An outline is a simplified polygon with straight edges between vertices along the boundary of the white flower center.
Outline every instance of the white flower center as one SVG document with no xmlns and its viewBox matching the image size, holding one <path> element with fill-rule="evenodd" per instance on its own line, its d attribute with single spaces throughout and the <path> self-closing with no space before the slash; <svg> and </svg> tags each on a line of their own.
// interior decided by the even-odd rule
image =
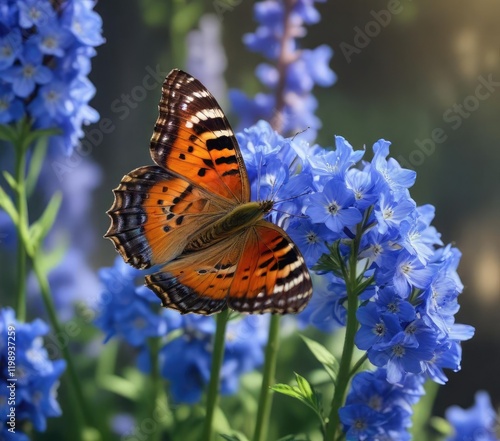
<svg viewBox="0 0 500 441">
<path fill-rule="evenodd" d="M 394 210 L 393 212 L 392 208 L 387 208 L 382 212 L 384 220 L 392 219 L 392 218 L 394 214 Z"/>
<path fill-rule="evenodd" d="M 327 206 L 327 210 L 330 214 L 335 215 L 337 214 L 340 208 L 340 207 L 336 202 L 332 202 Z"/>
</svg>

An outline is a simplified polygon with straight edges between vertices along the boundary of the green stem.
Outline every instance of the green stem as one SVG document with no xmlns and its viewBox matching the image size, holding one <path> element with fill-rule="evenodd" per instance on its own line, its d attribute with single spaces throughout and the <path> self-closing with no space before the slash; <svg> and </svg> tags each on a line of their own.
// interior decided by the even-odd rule
<svg viewBox="0 0 500 441">
<path fill-rule="evenodd" d="M 358 371 L 362 366 L 364 363 L 368 358 L 367 354 L 365 353 L 355 364 L 351 370 L 350 375 L 350 377 L 353 377 Z"/>
<path fill-rule="evenodd" d="M 78 429 L 77 431 L 83 439 L 85 427 L 85 421 L 90 421 L 90 413 L 88 408 L 86 402 L 72 358 L 67 345 L 63 343 L 59 347 L 67 364 L 68 382 L 70 392 L 72 396 L 72 400 L 78 404 L 73 410 Z M 58 320 L 56 310 L 53 303 L 49 285 L 46 275 L 35 256 L 32 261 L 35 274 L 41 290 L 43 300 L 55 335 L 59 336 L 63 336 L 64 332 Z"/>
<path fill-rule="evenodd" d="M 18 286 L 16 312 L 18 321 L 22 322 L 26 322 L 26 291 L 27 269 L 27 254 L 24 245 L 24 241 L 23 230 L 28 228 L 29 222 L 27 208 L 27 204 L 25 190 L 25 178 L 26 150 L 21 139 L 15 147 L 16 155 L 16 181 L 17 185 L 16 202 L 19 222 L 17 229 L 17 282 Z"/>
<path fill-rule="evenodd" d="M 356 234 L 356 238 L 353 241 L 349 263 L 348 278 L 346 278 L 347 300 L 347 322 L 342 355 L 333 398 L 326 432 L 324 441 L 334 441 L 338 430 L 340 430 L 340 418 L 338 412 L 343 405 L 348 386 L 352 373 L 351 366 L 354 349 L 354 340 L 356 332 L 358 328 L 358 322 L 356 316 L 356 312 L 358 307 L 357 288 L 357 279 L 356 270 L 359 241 L 362 234 Z M 359 227 L 357 233 L 361 233 Z"/>
<path fill-rule="evenodd" d="M 229 314 L 229 309 L 225 309 L 217 315 L 216 324 L 216 330 L 213 349 L 210 380 L 207 394 L 206 411 L 202 441 L 210 441 L 212 437 L 213 427 L 212 429 L 214 414 L 215 410 L 218 404 L 218 396 L 220 372 L 223 360 L 225 345 L 225 332 Z"/>
<path fill-rule="evenodd" d="M 161 379 L 159 369 L 158 357 L 160 346 L 160 338 L 153 338 L 148 342 L 150 343 L 151 361 L 152 370 L 151 375 L 152 396 L 150 397 L 152 405 L 150 415 L 155 415 L 158 404 L 159 399 L 162 386 L 161 383 Z M 158 425 L 156 429 L 151 436 L 151 441 L 160 441 L 162 432 L 162 426 Z"/>
<path fill-rule="evenodd" d="M 440 387 L 437 383 L 429 380 L 425 385 L 425 393 L 417 404 L 413 408 L 414 411 L 412 419 L 413 423 L 410 431 L 412 435 L 412 439 L 417 440 L 429 439 L 429 422 L 431 421 L 434 402 Z"/>
<path fill-rule="evenodd" d="M 24 120 L 17 125 L 16 138 L 12 140 L 16 153 L 16 201 L 18 216 L 18 223 L 17 227 L 18 241 L 17 273 L 18 281 L 17 318 L 21 321 L 26 321 L 26 295 L 27 261 L 29 256 L 39 284 L 45 306 L 55 335 L 63 338 L 64 332 L 59 322 L 53 302 L 47 277 L 40 264 L 39 259 L 29 236 L 29 219 L 26 186 L 26 178 L 25 174 L 28 149 L 32 141 L 30 137 L 31 130 L 30 121 Z M 60 348 L 66 361 L 68 375 L 64 375 L 64 381 L 68 382 L 68 391 L 73 404 L 71 407 L 74 413 L 77 437 L 78 435 L 82 441 L 85 437 L 85 421 L 89 421 L 90 414 L 86 404 L 77 373 L 68 348 L 65 344 L 61 344 Z"/>
<path fill-rule="evenodd" d="M 263 371 L 263 377 L 259 399 L 258 410 L 253 441 L 264 441 L 267 437 L 272 399 L 272 392 L 270 388 L 274 382 L 278 349 L 279 339 L 280 315 L 272 315 L 270 321 L 269 334 L 265 354 L 265 363 Z"/>
</svg>

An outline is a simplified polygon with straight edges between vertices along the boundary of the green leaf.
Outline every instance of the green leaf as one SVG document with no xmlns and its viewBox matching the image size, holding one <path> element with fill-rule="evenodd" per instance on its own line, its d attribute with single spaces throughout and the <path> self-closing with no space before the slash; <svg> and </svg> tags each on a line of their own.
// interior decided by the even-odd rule
<svg viewBox="0 0 500 441">
<path fill-rule="evenodd" d="M 117 395 L 127 398 L 133 401 L 137 400 L 141 393 L 141 390 L 131 381 L 125 378 L 114 375 L 106 375 L 99 379 L 101 380 L 99 386 L 103 389 L 114 393 Z"/>
<path fill-rule="evenodd" d="M 312 388 L 308 381 L 303 377 L 296 373 L 295 373 L 297 384 L 302 396 L 306 399 L 311 402 L 313 402 L 314 393 Z"/>
<path fill-rule="evenodd" d="M 231 429 L 229 422 L 226 417 L 224 413 L 220 407 L 216 406 L 214 413 L 213 426 L 213 428 L 216 433 L 225 432 L 229 432 Z"/>
<path fill-rule="evenodd" d="M 62 260 L 65 255 L 68 248 L 68 240 L 60 240 L 55 247 L 52 247 L 49 251 L 45 250 L 43 252 L 43 256 L 40 255 L 35 257 L 39 262 L 41 268 L 44 273 L 47 274 L 57 266 Z"/>
<path fill-rule="evenodd" d="M 34 141 L 38 140 L 42 140 L 46 142 L 48 137 L 60 134 L 62 132 L 58 129 L 42 129 L 34 130 L 30 129 L 25 136 L 24 141 L 26 148 L 30 146 Z"/>
<path fill-rule="evenodd" d="M 18 191 L 18 184 L 14 177 L 6 170 L 4 170 L 3 173 L 3 175 L 5 179 L 11 188 L 16 192 Z"/>
<path fill-rule="evenodd" d="M 303 398 L 300 392 L 297 387 L 295 387 L 285 384 L 280 383 L 271 387 L 271 390 L 297 399 L 302 400 Z"/>
<path fill-rule="evenodd" d="M 312 388 L 308 381 L 303 377 L 296 373 L 295 375 L 298 386 L 296 387 L 285 384 L 277 384 L 271 387 L 271 390 L 297 399 L 314 411 L 319 418 L 323 426 L 325 425 L 322 409 L 320 397 Z"/>
<path fill-rule="evenodd" d="M 434 416 L 430 418 L 429 426 L 441 435 L 450 436 L 453 434 L 453 429 L 450 423 L 445 419 L 440 417 Z"/>
<path fill-rule="evenodd" d="M 290 434 L 283 437 L 276 441 L 307 441 L 310 439 L 306 436 L 301 434 L 297 435 Z"/>
<path fill-rule="evenodd" d="M 47 137 L 39 138 L 33 149 L 33 153 L 30 162 L 28 172 L 26 179 L 26 191 L 27 197 L 31 195 L 36 186 L 43 163 L 47 151 L 48 141 Z"/>
<path fill-rule="evenodd" d="M 328 349 L 319 343 L 315 341 L 304 336 L 301 337 L 308 347 L 311 352 L 315 357 L 323 366 L 331 378 L 334 383 L 335 383 L 339 368 L 339 364 L 335 357 L 331 353 Z"/>
<path fill-rule="evenodd" d="M 16 140 L 17 136 L 16 135 L 16 129 L 13 127 L 9 125 L 2 125 L 4 124 L 0 125 L 0 140 L 8 141 L 12 143 Z"/>
<path fill-rule="evenodd" d="M 413 406 L 412 425 L 410 430 L 413 440 L 429 439 L 429 422 L 432 418 L 432 410 L 440 385 L 430 380 L 427 380 L 424 386 L 425 392 L 420 400 Z"/>
<path fill-rule="evenodd" d="M 46 208 L 38 220 L 33 223 L 30 228 L 30 239 L 33 245 L 34 250 L 37 250 L 45 237 L 52 227 L 60 207 L 62 200 L 62 195 L 59 191 L 53 195 Z"/>
<path fill-rule="evenodd" d="M 223 434 L 219 434 L 220 437 L 227 441 L 248 441 L 248 439 L 243 433 L 234 431 L 231 435 Z"/>
<path fill-rule="evenodd" d="M 332 272 L 339 277 L 343 277 L 343 269 L 345 269 L 345 264 L 342 258 L 340 251 L 340 240 L 338 240 L 328 245 L 329 254 L 323 254 L 318 260 L 316 264 L 312 269 L 316 271 L 325 271 Z"/>
<path fill-rule="evenodd" d="M 2 208 L 9 216 L 12 220 L 13 222 L 17 227 L 19 220 L 19 216 L 14 204 L 8 194 L 4 191 L 2 187 L 0 187 L 0 208 Z"/>
</svg>

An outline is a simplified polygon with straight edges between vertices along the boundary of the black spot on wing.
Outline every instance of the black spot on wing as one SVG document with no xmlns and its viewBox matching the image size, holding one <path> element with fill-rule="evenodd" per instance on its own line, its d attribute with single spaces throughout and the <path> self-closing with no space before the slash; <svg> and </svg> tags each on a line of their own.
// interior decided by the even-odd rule
<svg viewBox="0 0 500 441">
<path fill-rule="evenodd" d="M 221 175 L 224 176 L 235 175 L 240 173 L 238 169 L 232 169 L 227 171 L 226 171 Z"/>
<path fill-rule="evenodd" d="M 218 150 L 218 151 L 226 149 L 229 150 L 233 150 L 234 148 L 233 144 L 231 140 L 232 139 L 227 136 L 220 136 L 216 138 L 208 139 L 206 142 L 206 144 L 208 151 L 214 150 Z"/>
<path fill-rule="evenodd" d="M 238 163 L 237 159 L 235 155 L 230 155 L 232 156 L 228 156 L 216 158 L 215 163 L 216 164 L 218 165 L 223 164 L 236 164 Z"/>
</svg>

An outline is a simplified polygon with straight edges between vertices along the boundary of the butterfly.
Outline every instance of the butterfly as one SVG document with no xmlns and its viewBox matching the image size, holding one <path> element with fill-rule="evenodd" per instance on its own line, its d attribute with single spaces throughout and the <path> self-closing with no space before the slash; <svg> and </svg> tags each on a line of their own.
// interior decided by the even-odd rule
<svg viewBox="0 0 500 441">
<path fill-rule="evenodd" d="M 115 200 L 108 213 L 111 219 L 111 225 L 105 236 L 112 240 L 116 249 L 126 262 L 139 269 L 154 268 L 160 270 L 145 277 L 145 284 L 161 299 L 163 306 L 185 313 L 213 314 L 227 308 L 246 313 L 296 313 L 304 308 L 312 295 L 312 283 L 305 261 L 299 250 L 282 228 L 264 219 L 273 208 L 273 200 L 255 202 L 250 200 L 250 185 L 240 148 L 229 123 L 214 97 L 199 81 L 181 70 L 175 69 L 168 74 L 163 84 L 158 116 L 150 144 L 150 152 L 155 165 L 140 167 L 125 175 L 114 192 Z"/>
</svg>

